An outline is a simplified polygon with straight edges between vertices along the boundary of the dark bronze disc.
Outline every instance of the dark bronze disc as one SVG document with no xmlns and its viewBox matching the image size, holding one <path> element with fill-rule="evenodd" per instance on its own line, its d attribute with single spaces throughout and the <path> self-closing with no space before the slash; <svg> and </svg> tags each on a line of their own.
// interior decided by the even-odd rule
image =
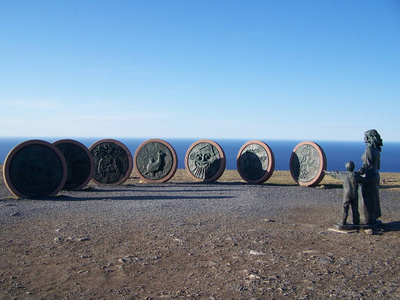
<svg viewBox="0 0 400 300">
<path fill-rule="evenodd" d="M 237 170 L 244 181 L 255 184 L 261 183 L 266 181 L 270 178 L 273 173 L 275 165 L 275 161 L 273 153 L 269 146 L 265 143 L 261 141 L 253 140 L 244 144 L 241 148 L 238 153 L 237 160 Z"/>
<path fill-rule="evenodd" d="M 18 197 L 23 198 L 35 198 L 50 197 L 56 195 L 63 187 L 67 178 L 67 168 L 65 159 L 59 150 L 53 145 L 47 142 L 40 140 L 29 140 L 18 145 L 12 149 L 6 158 L 3 168 L 3 172 L 6 185 L 11 192 Z"/>
<path fill-rule="evenodd" d="M 86 146 L 77 141 L 68 139 L 63 139 L 65 140 L 60 140 L 53 143 L 61 152 L 66 160 L 67 166 L 67 179 L 63 189 L 68 190 L 79 190 L 83 188 L 88 184 L 92 177 L 94 172 L 94 161 L 92 155 L 89 151 Z"/>
<path fill-rule="evenodd" d="M 327 166 L 327 162 L 325 154 L 322 148 L 318 144 L 308 141 L 299 143 L 292 152 L 290 159 L 290 169 L 292 177 L 299 185 L 306 186 L 314 186 L 318 184 L 323 178 L 325 174 L 324 171 Z"/>
<path fill-rule="evenodd" d="M 205 140 L 200 140 L 192 144 L 189 148 L 186 153 L 185 160 L 185 164 L 186 170 L 188 174 L 194 181 L 201 182 L 211 182 L 215 181 L 220 178 L 225 170 L 226 163 L 226 159 L 225 154 L 222 148 L 215 142 L 210 140 L 204 139 Z"/>
<path fill-rule="evenodd" d="M 92 181 L 99 185 L 106 184 L 112 184 L 117 185 L 121 184 L 127 180 L 131 174 L 133 166 L 131 153 L 127 147 L 121 142 L 111 139 L 104 139 L 97 142 L 90 146 L 89 150 L 93 156 L 94 160 L 95 170 L 92 179 Z"/>
<path fill-rule="evenodd" d="M 134 160 L 134 168 L 139 177 L 144 181 L 148 183 L 154 182 L 155 183 L 159 183 L 166 182 L 174 176 L 177 168 L 177 156 L 173 147 L 165 141 L 158 139 L 152 139 L 147 141 L 146 141 L 139 146 L 135 153 Z"/>
</svg>

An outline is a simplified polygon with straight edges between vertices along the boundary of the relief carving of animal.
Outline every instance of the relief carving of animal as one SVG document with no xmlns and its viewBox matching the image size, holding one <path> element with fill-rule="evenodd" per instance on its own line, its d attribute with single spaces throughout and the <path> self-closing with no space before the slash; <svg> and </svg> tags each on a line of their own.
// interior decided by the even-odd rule
<svg viewBox="0 0 400 300">
<path fill-rule="evenodd" d="M 147 172 L 147 174 L 150 174 L 153 178 L 157 172 L 162 171 L 165 164 L 164 158 L 166 155 L 165 153 L 160 150 L 157 153 L 157 157 L 156 159 L 150 158 L 146 168 Z"/>
</svg>

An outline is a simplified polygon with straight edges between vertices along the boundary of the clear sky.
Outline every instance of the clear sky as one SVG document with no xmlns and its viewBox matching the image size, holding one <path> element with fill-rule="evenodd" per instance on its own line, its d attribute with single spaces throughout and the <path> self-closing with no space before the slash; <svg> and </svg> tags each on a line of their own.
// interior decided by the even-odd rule
<svg viewBox="0 0 400 300">
<path fill-rule="evenodd" d="M 0 0 L 0 136 L 31 137 L 61 137 L 65 138 L 88 137 L 113 138 L 121 137 L 172 138 L 218 138 L 321 140 L 362 140 L 364 131 L 375 127 L 386 141 L 400 141 L 400 0 L 394 0 L 314 0 L 241 0 L 217 0 L 109 1 L 93 0 L 46 1 Z"/>
</svg>

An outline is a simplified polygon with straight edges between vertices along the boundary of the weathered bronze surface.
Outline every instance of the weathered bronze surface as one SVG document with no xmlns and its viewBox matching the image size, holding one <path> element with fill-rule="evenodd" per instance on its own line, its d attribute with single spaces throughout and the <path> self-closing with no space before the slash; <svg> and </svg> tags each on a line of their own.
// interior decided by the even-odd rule
<svg viewBox="0 0 400 300">
<path fill-rule="evenodd" d="M 136 172 L 143 181 L 148 182 L 165 182 L 172 178 L 176 171 L 177 167 L 177 156 L 175 151 L 172 146 L 165 141 L 157 139 L 152 139 L 141 144 L 135 152 L 134 163 Z"/>
<path fill-rule="evenodd" d="M 325 175 L 326 174 L 342 181 L 343 185 L 343 200 L 342 205 L 343 211 L 341 220 L 339 221 L 339 225 L 346 225 L 350 207 L 352 211 L 353 223 L 354 225 L 360 224 L 360 216 L 358 208 L 358 200 L 359 196 L 358 193 L 359 187 L 359 183 L 363 180 L 359 173 L 354 171 L 355 165 L 353 161 L 348 161 L 345 165 L 347 172 L 331 171 L 325 171 Z"/>
<path fill-rule="evenodd" d="M 185 161 L 186 169 L 188 173 L 194 180 L 198 181 L 207 182 L 211 182 L 217 180 L 223 173 L 225 169 L 226 163 L 225 155 L 222 149 L 218 144 L 213 141 L 209 140 L 200 140 L 191 145 L 186 154 Z"/>
<path fill-rule="evenodd" d="M 360 224 L 375 224 L 382 215 L 380 204 L 379 186 L 380 186 L 380 155 L 383 145 L 383 141 L 379 133 L 374 129 L 364 132 L 364 141 L 366 144 L 366 148 L 361 158 L 363 164 L 359 171 L 362 176 L 362 180 L 360 185 L 359 198 Z"/>
<path fill-rule="evenodd" d="M 94 162 L 91 154 L 85 146 L 79 142 L 74 140 L 61 140 L 53 143 L 61 152 L 66 160 L 67 166 L 67 179 L 63 189 L 68 190 L 79 190 L 85 187 L 91 179 L 93 175 L 94 171 Z"/>
<path fill-rule="evenodd" d="M 245 144 L 242 147 L 239 151 L 237 159 L 237 168 L 240 175 L 244 180 L 250 183 L 259 183 L 264 182 L 269 179 L 272 174 L 274 170 L 275 160 L 272 152 L 268 145 L 260 141 L 250 141 Z"/>
<path fill-rule="evenodd" d="M 379 188 L 380 184 L 380 176 L 379 172 L 380 166 L 380 153 L 383 145 L 383 141 L 380 135 L 374 128 L 364 133 L 364 141 L 366 144 L 366 148 L 362 156 L 362 167 L 356 172 L 354 171 L 355 165 L 353 161 L 350 161 L 345 164 L 347 172 L 330 171 L 325 171 L 325 173 L 335 178 L 340 179 L 343 183 L 343 201 L 342 205 L 343 209 L 342 217 L 339 222 L 334 224 L 334 228 L 342 230 L 367 229 L 374 229 L 381 226 L 381 221 L 377 219 L 382 215 L 380 204 Z M 347 222 L 348 213 L 350 205 L 352 209 L 352 224 Z"/>
<path fill-rule="evenodd" d="M 61 190 L 65 183 L 67 176 L 66 163 L 64 158 L 60 151 L 53 145 L 47 142 L 39 140 L 30 140 L 17 145 L 8 155 L 4 164 L 4 174 L 6 185 L 13 194 L 21 198 L 38 198 L 54 196 Z"/>
<path fill-rule="evenodd" d="M 93 144 L 89 149 L 93 156 L 94 160 L 95 169 L 92 180 L 97 184 L 114 184 L 116 185 L 121 184 L 127 180 L 131 174 L 133 165 L 131 153 L 125 145 L 118 141 L 110 139 L 104 139 L 106 140 L 101 140 Z"/>
<path fill-rule="evenodd" d="M 326 157 L 321 147 L 317 143 L 307 141 L 299 144 L 295 147 L 292 153 L 290 160 L 290 169 L 293 179 L 301 185 L 308 186 L 315 186 L 322 180 L 324 176 L 324 172 L 323 172 L 326 168 L 327 160 L 326 162 Z"/>
</svg>

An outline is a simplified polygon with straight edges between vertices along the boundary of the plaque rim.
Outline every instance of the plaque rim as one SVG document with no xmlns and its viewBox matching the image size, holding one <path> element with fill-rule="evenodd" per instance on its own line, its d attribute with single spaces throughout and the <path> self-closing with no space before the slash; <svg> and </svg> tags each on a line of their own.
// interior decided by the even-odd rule
<svg viewBox="0 0 400 300">
<path fill-rule="evenodd" d="M 247 182 L 253 184 L 257 184 L 266 182 L 272 175 L 274 171 L 275 167 L 275 158 L 272 149 L 265 142 L 258 140 L 251 140 L 247 142 L 240 148 L 240 149 L 237 155 L 236 162 L 237 170 L 242 179 Z M 257 179 L 253 180 L 246 178 L 242 172 L 241 171 L 239 161 L 242 151 L 248 146 L 252 144 L 256 144 L 261 146 L 267 153 L 269 160 L 269 162 L 267 170 L 266 170 L 264 175 Z"/>
<path fill-rule="evenodd" d="M 19 198 L 25 199 L 26 198 L 33 199 L 37 199 L 49 197 L 53 197 L 61 191 L 67 179 L 67 164 L 64 157 L 61 152 L 57 147 L 50 143 L 46 141 L 37 139 L 31 139 L 33 140 L 28 140 L 21 143 L 12 148 L 6 157 L 3 166 L 3 171 L 4 181 L 7 187 L 12 194 Z M 21 192 L 15 187 L 10 177 L 9 170 L 12 160 L 15 156 L 19 152 L 26 147 L 32 145 L 41 145 L 46 147 L 53 151 L 56 155 L 60 161 L 62 166 L 62 177 L 58 186 L 54 190 L 47 194 L 43 196 L 37 197 L 28 195 Z"/>
<path fill-rule="evenodd" d="M 57 145 L 64 144 L 69 144 L 67 143 L 73 144 L 81 148 L 85 153 L 88 157 L 90 162 L 90 168 L 88 176 L 79 186 L 69 189 L 67 190 L 73 190 L 75 191 L 80 190 L 87 186 L 87 185 L 91 180 L 93 176 L 94 172 L 94 161 L 93 156 L 89 150 L 85 145 L 78 141 L 73 139 L 63 139 L 56 141 L 52 144 L 57 147 Z"/>
<path fill-rule="evenodd" d="M 187 173 L 192 180 L 196 182 L 205 182 L 203 183 L 213 182 L 217 180 L 221 177 L 225 170 L 226 164 L 226 157 L 224 152 L 221 146 L 216 142 L 212 140 L 208 139 L 202 139 L 193 143 L 188 149 L 185 156 L 185 169 Z M 207 179 L 201 179 L 193 175 L 190 171 L 188 165 L 188 158 L 190 154 L 194 147 L 201 143 L 207 143 L 213 145 L 219 152 L 221 157 L 220 158 L 221 161 L 220 166 L 217 172 L 211 177 Z"/>
<path fill-rule="evenodd" d="M 162 183 L 166 182 L 172 178 L 175 174 L 177 169 L 178 161 L 177 155 L 175 150 L 167 141 L 160 139 L 149 139 L 139 145 L 135 152 L 134 157 L 134 170 L 141 180 L 147 183 Z M 171 169 L 167 174 L 167 175 L 162 178 L 155 180 L 150 179 L 145 177 L 140 173 L 138 168 L 137 165 L 137 157 L 141 149 L 148 144 L 153 142 L 157 142 L 164 145 L 165 146 L 170 150 L 172 157 L 173 161 Z"/>
<path fill-rule="evenodd" d="M 108 138 L 110 139 L 102 139 L 97 141 L 92 144 L 89 148 L 90 153 L 92 153 L 91 151 L 97 146 L 103 143 L 113 143 L 119 146 L 124 149 L 127 153 L 128 159 L 128 169 L 125 174 L 121 179 L 116 182 L 112 183 L 105 183 L 97 181 L 94 177 L 91 178 L 92 182 L 93 182 L 97 185 L 111 185 L 109 186 L 116 185 L 120 185 L 124 183 L 131 175 L 133 167 L 133 162 L 131 153 L 127 146 L 121 142 L 117 140 Z"/>
<path fill-rule="evenodd" d="M 325 175 L 324 170 L 326 170 L 327 166 L 327 161 L 326 156 L 321 146 L 314 142 L 310 141 L 303 141 L 296 145 L 296 146 L 292 151 L 290 158 L 289 169 L 293 180 L 301 186 L 312 187 L 316 186 L 317 184 L 321 182 Z M 309 145 L 315 148 L 318 152 L 321 163 L 316 176 L 311 180 L 306 182 L 302 181 L 299 181 L 294 175 L 292 168 L 292 164 L 295 153 L 296 150 L 303 145 Z"/>
</svg>

